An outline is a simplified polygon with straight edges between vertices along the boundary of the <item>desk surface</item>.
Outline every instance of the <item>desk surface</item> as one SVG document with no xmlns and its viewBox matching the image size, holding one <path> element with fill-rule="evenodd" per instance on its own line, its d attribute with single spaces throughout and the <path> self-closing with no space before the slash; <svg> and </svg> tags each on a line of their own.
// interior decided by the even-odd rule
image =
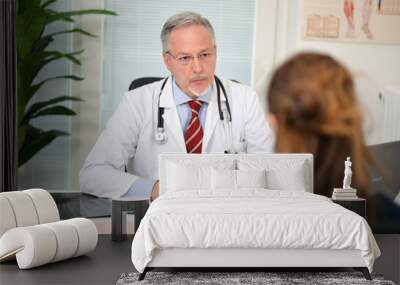
<svg viewBox="0 0 400 285">
<path fill-rule="evenodd" d="M 130 258 L 131 246 L 133 236 L 128 236 L 128 240 L 121 242 L 111 242 L 111 235 L 99 235 L 98 245 L 95 250 L 87 255 L 50 264 L 27 270 L 19 270 L 16 261 L 8 262 L 0 264 L 0 284 L 4 285 L 13 284 L 115 284 L 122 273 L 135 271 Z"/>
</svg>

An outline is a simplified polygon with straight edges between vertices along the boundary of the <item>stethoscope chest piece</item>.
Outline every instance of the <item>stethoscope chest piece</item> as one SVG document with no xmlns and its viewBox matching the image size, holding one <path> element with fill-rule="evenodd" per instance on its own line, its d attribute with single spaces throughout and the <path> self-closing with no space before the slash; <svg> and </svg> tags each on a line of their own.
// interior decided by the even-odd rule
<svg viewBox="0 0 400 285">
<path fill-rule="evenodd" d="M 165 132 L 164 128 L 157 128 L 157 132 L 155 134 L 155 141 L 159 144 L 165 144 L 167 142 L 168 138 L 167 134 Z"/>
</svg>

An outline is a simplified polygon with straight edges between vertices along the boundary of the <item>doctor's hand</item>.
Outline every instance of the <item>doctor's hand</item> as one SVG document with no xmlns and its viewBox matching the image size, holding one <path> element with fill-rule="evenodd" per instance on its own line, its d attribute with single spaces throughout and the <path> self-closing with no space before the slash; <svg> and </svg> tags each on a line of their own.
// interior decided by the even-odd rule
<svg viewBox="0 0 400 285">
<path fill-rule="evenodd" d="M 154 201 L 157 197 L 158 199 L 159 193 L 159 181 L 158 181 L 154 184 L 150 197 L 150 201 Z"/>
</svg>

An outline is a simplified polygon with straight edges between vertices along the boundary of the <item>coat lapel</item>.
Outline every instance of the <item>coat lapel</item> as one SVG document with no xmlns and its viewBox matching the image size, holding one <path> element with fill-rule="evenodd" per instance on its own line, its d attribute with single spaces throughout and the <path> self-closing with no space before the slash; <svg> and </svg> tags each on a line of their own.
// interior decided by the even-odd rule
<svg viewBox="0 0 400 285">
<path fill-rule="evenodd" d="M 164 107 L 164 115 L 163 113 L 164 125 L 165 131 L 170 135 L 173 137 L 168 139 L 175 139 L 179 146 L 182 151 L 186 153 L 186 148 L 183 134 L 181 125 L 172 92 L 172 78 L 170 77 L 160 97 L 160 107 Z"/>
<path fill-rule="evenodd" d="M 211 95 L 207 111 L 206 118 L 205 129 L 203 138 L 202 153 L 206 153 L 207 152 L 207 148 L 211 139 L 212 136 L 215 131 L 217 125 L 220 120 L 219 115 L 216 84 L 214 83 L 212 96 Z M 225 104 L 225 98 L 222 93 L 222 89 L 220 95 L 222 104 Z"/>
</svg>

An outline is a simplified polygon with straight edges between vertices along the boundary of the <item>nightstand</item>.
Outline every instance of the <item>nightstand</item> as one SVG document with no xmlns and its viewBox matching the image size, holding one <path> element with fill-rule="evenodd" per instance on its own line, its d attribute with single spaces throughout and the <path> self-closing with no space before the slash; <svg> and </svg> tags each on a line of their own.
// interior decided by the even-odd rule
<svg viewBox="0 0 400 285">
<path fill-rule="evenodd" d="M 353 199 L 341 199 L 343 200 L 335 199 L 331 199 L 333 202 L 338 204 L 345 208 L 350 210 L 356 213 L 364 218 L 366 218 L 366 200 L 362 198 L 357 198 Z"/>
<path fill-rule="evenodd" d="M 129 213 L 133 213 L 135 217 L 135 229 L 134 227 L 135 233 L 138 228 L 140 223 L 146 212 L 149 205 L 149 199 L 141 197 L 131 197 L 127 198 L 120 198 L 112 200 L 112 241 L 121 241 L 126 240 L 127 236 L 127 222 L 126 215 Z"/>
</svg>

